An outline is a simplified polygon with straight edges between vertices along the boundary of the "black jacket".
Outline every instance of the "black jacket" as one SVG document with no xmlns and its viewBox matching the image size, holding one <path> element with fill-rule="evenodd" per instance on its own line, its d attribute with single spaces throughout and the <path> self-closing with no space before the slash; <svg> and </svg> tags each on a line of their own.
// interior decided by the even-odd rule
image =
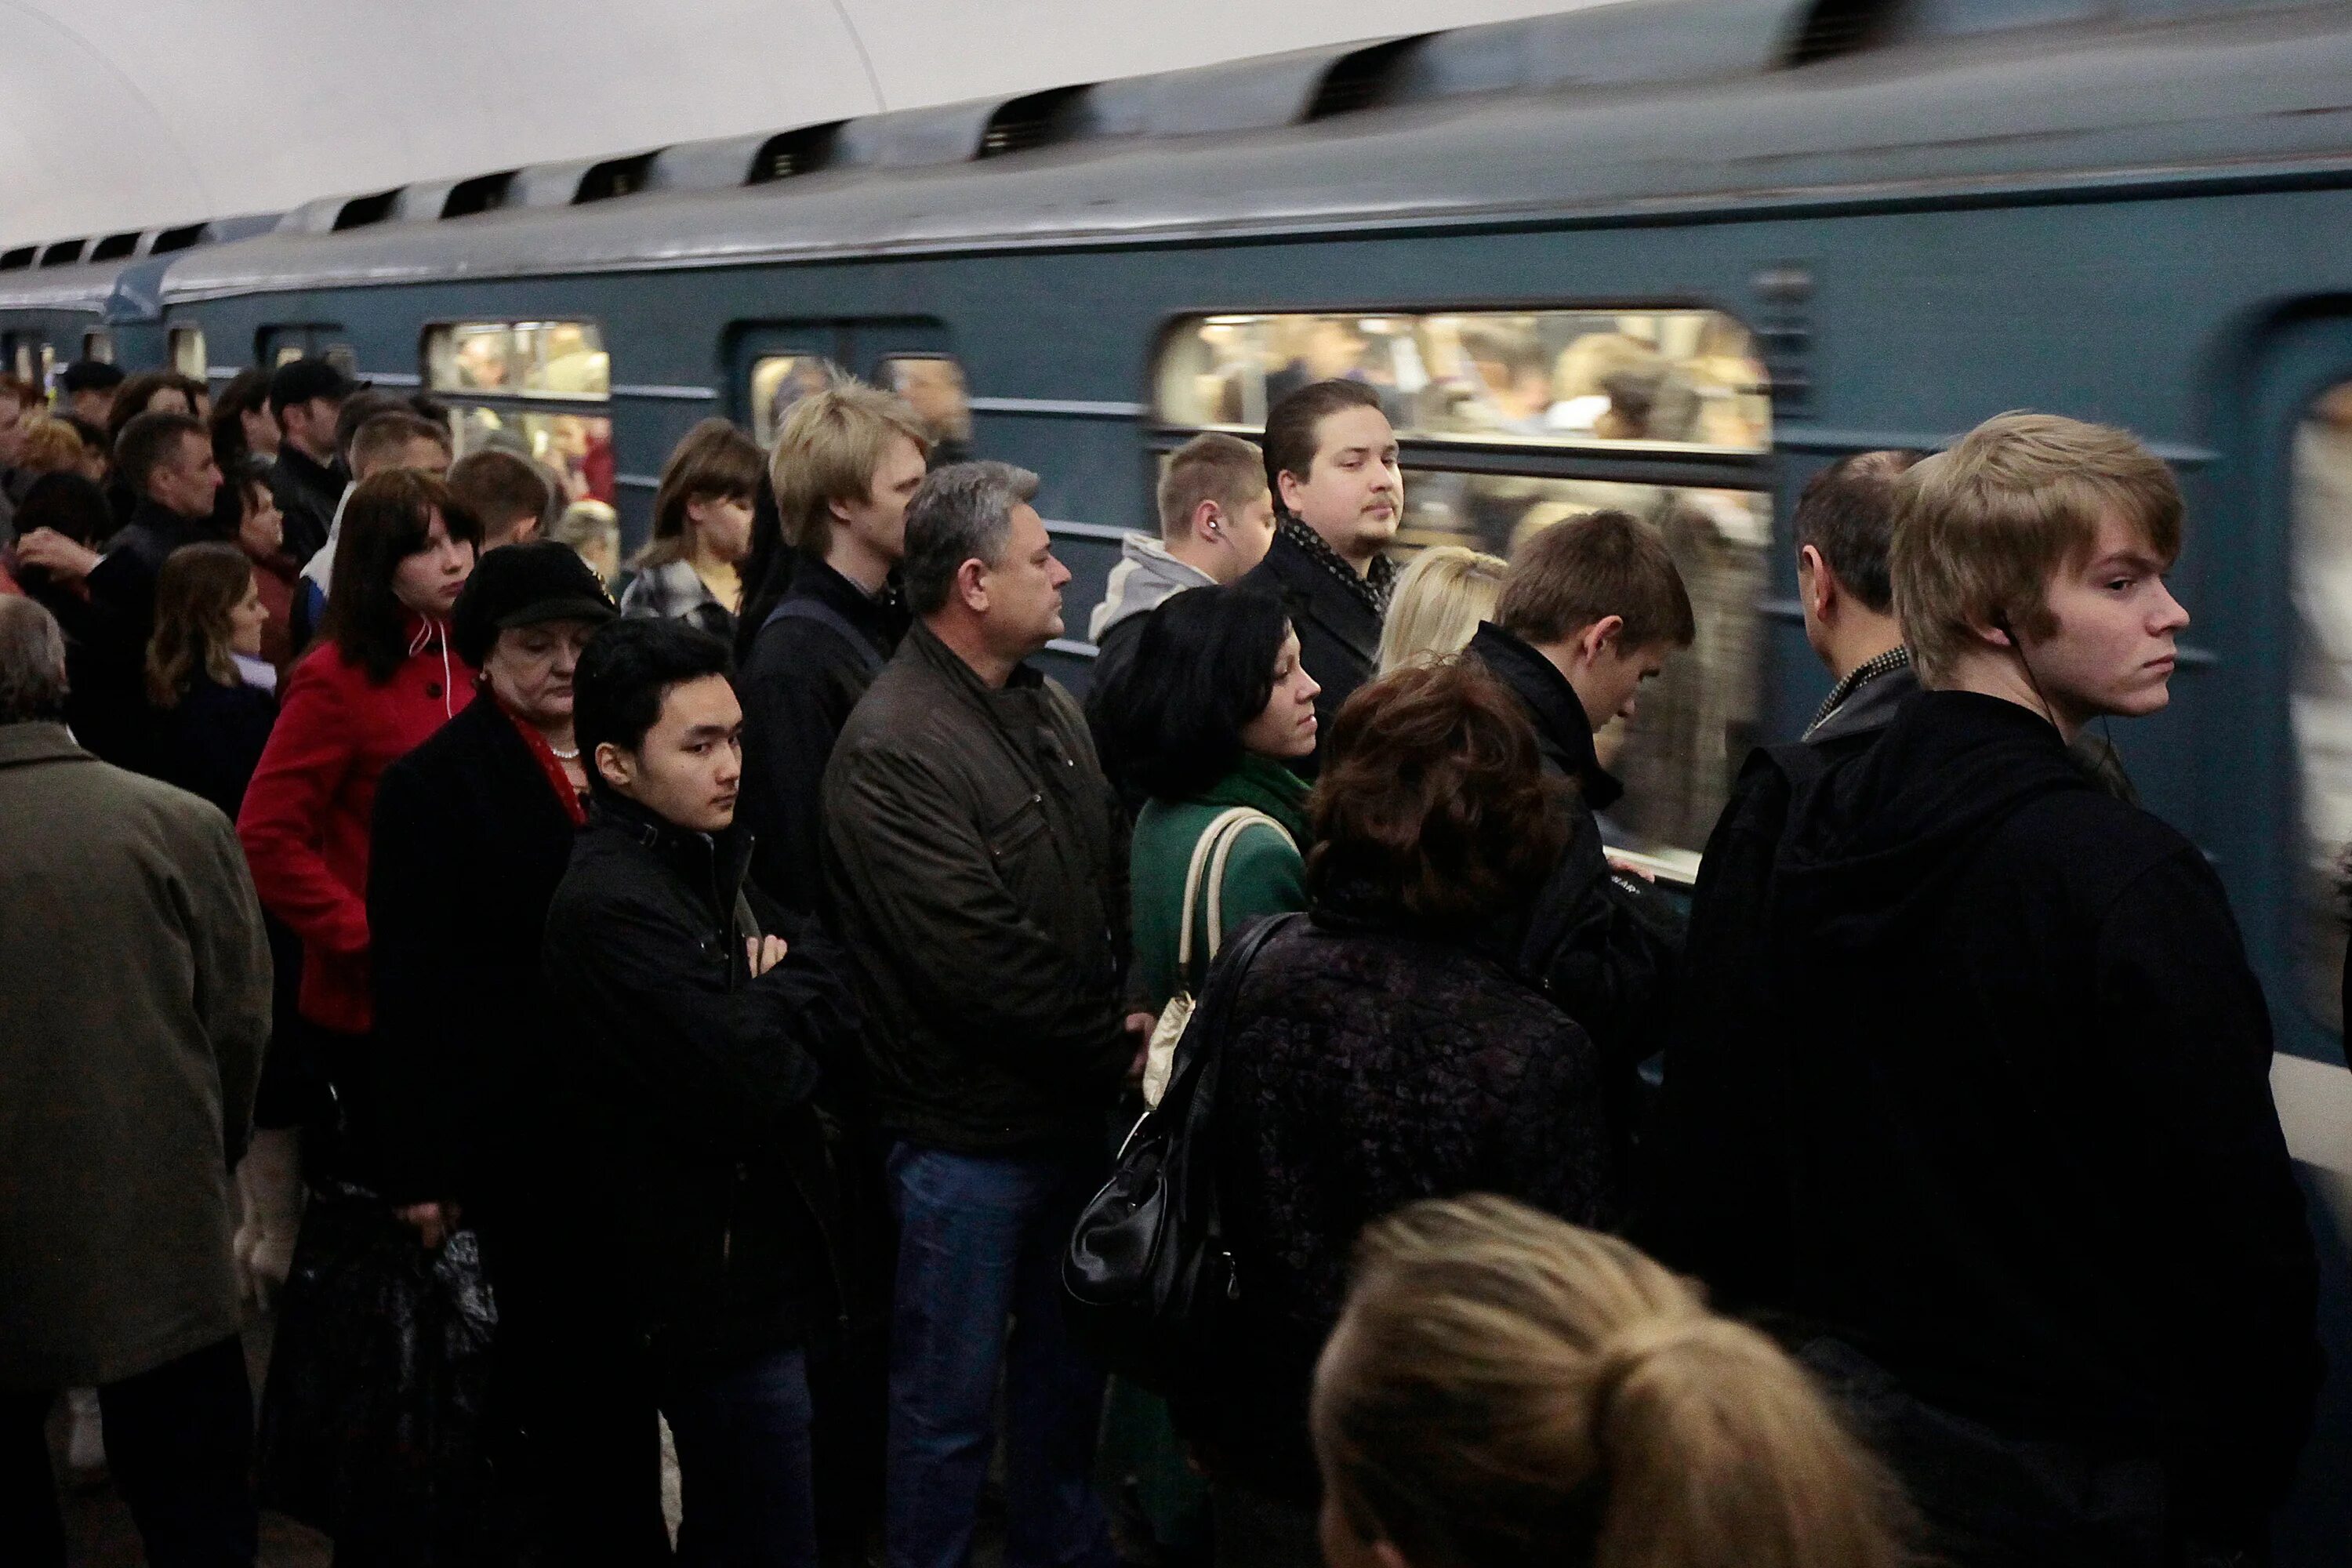
<svg viewBox="0 0 2352 1568">
<path fill-rule="evenodd" d="M 842 728 L 905 634 L 909 619 L 894 588 L 873 597 L 819 559 L 803 556 L 790 584 L 756 633 L 738 686 L 745 709 L 743 775 L 739 813 L 756 841 L 752 870 L 758 887 L 788 909 L 814 912 L 822 898 L 820 809 L 824 772 Z"/>
<path fill-rule="evenodd" d="M 1328 905 L 1269 940 L 1244 982 L 1232 1016 L 1218 1097 L 1217 1176 L 1241 1292 L 1213 1386 L 1178 1405 L 1187 1435 L 1205 1440 L 1219 1469 L 1256 1489 L 1308 1500 L 1317 1489 L 1306 1433 L 1307 1394 L 1315 1359 L 1341 1306 L 1355 1243 L 1364 1224 L 1418 1199 L 1484 1191 L 1513 1196 L 1584 1226 L 1612 1224 L 1617 1197 L 1607 1134 L 1601 1063 L 1586 1032 L 1510 972 L 1505 952 L 1398 931 Z"/>
<path fill-rule="evenodd" d="M 548 909 L 571 859 L 575 825 L 512 718 L 485 691 L 426 741 L 383 772 L 374 801 L 367 894 L 374 1000 L 373 1047 L 383 1194 L 396 1204 L 456 1200 L 480 1207 L 512 1201 L 515 1181 L 546 1160 L 534 1101 L 566 1068 L 571 1050 L 554 1016 L 541 955 Z"/>
<path fill-rule="evenodd" d="M 1138 1043 L 1122 1030 L 1129 926 L 1127 831 L 1076 703 L 1062 688 L 1024 665 L 1003 689 L 992 689 L 919 621 L 844 728 L 824 782 L 823 828 L 829 904 L 859 976 L 880 1126 L 919 1142 L 977 1154 L 1094 1144 Z"/>
<path fill-rule="evenodd" d="M 176 705 L 155 713 L 154 751 L 157 776 L 215 803 L 234 823 L 275 721 L 278 706 L 273 694 L 241 681 L 223 684 L 200 672 Z"/>
<path fill-rule="evenodd" d="M 136 502 L 130 523 L 115 535 L 87 581 L 91 610 L 87 634 L 96 645 L 88 662 L 101 689 L 98 696 L 94 749 L 108 760 L 154 775 L 160 769 L 153 720 L 146 697 L 143 670 L 147 646 L 152 632 L 157 579 L 166 557 L 181 546 L 215 539 L 208 518 L 187 519 L 144 496 Z"/>
<path fill-rule="evenodd" d="M 666 1359 L 750 1354 L 798 1342 L 841 1310 L 835 1244 L 835 1191 L 822 1126 L 811 1101 L 825 1063 L 856 1049 L 857 1013 L 835 951 L 813 931 L 784 921 L 771 931 L 790 941 L 789 956 L 757 980 L 751 976 L 745 942 L 761 930 L 744 895 L 750 845 L 739 830 L 710 837 L 677 828 L 623 799 L 600 798 L 549 910 L 543 958 L 572 1074 L 562 1089 L 583 1148 L 596 1152 L 583 1200 L 611 1205 L 610 1272 L 650 1348 Z"/>
<path fill-rule="evenodd" d="M 2250 1540 L 2287 1483 L 2318 1383 L 2313 1248 L 2270 1093 L 2268 1015 L 2220 883 L 2192 843 L 2150 815 L 2104 795 L 2082 775 L 2052 725 L 2026 709 L 1992 698 L 1942 690 L 1914 699 L 1874 746 L 1837 761 L 1796 795 L 1769 903 L 1748 913 L 1762 929 L 1764 1005 L 1737 1029 L 1738 1047 L 1669 1066 L 1690 1084 L 1700 1119 L 1676 1144 L 1689 1200 L 1715 1211 L 1710 1233 L 1745 1232 L 1726 1294 L 1853 1344 L 1922 1399 L 2009 1433 L 2164 1459 L 2179 1524 L 2215 1540 Z M 1705 1250 L 1674 1260 L 1713 1279 L 1727 1273 Z"/>
<path fill-rule="evenodd" d="M 283 521 L 283 549 L 299 565 L 306 563 L 326 542 L 335 512 L 346 488 L 347 477 L 339 461 L 321 465 L 288 441 L 281 445 L 271 471 L 270 485 Z"/>
<path fill-rule="evenodd" d="M 1547 769 L 1575 783 L 1570 838 L 1537 902 L 1517 955 L 1522 971 L 1587 1029 L 1615 1068 L 1630 1137 L 1633 1067 L 1657 1048 L 1654 1010 L 1681 942 L 1680 917 L 1665 898 L 1645 883 L 1614 872 L 1609 865 L 1594 812 L 1608 809 L 1622 794 L 1622 786 L 1600 765 L 1582 701 L 1563 675 L 1536 649 L 1492 624 L 1482 624 L 1466 649 L 1517 697 L 1533 723 Z"/>
<path fill-rule="evenodd" d="M 1318 737 L 1328 735 L 1344 700 L 1376 675 L 1382 624 L 1380 616 L 1279 529 L 1267 553 L 1259 565 L 1241 580 L 1241 585 L 1280 596 L 1287 605 L 1300 646 L 1301 663 L 1321 688 L 1313 704 L 1318 720 Z M 1292 765 L 1305 776 L 1317 776 L 1321 752 L 1318 752 Z"/>
</svg>

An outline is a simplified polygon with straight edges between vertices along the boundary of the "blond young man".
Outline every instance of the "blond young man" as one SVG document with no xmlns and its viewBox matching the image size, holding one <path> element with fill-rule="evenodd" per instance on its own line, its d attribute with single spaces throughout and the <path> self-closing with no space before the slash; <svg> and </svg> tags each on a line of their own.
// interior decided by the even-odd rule
<svg viewBox="0 0 2352 1568">
<path fill-rule="evenodd" d="M 2067 744 L 2092 718 L 2141 716 L 2164 708 L 2187 616 L 2164 582 L 2180 547 L 2182 502 L 2166 467 L 2126 432 L 2047 416 L 2012 413 L 1990 421 L 1901 479 L 1890 560 L 1893 603 L 1924 687 L 1868 749 L 1843 753 L 1795 794 L 1773 872 L 1745 914 L 1758 924 L 1761 1005 L 1732 1050 L 1669 1056 L 1676 1189 L 1736 1250 L 1704 1245 L 1673 1261 L 1706 1276 L 1730 1305 L 1784 1313 L 1821 1332 L 1808 1357 L 1847 1387 L 1907 1479 L 1949 1561 L 2009 1563 L 2262 1562 L 2267 1512 L 2285 1493 L 2318 1384 L 2312 1245 L 2268 1089 L 2270 1024 L 2221 883 L 2192 842 L 2153 815 L 2102 793 L 2068 758 Z"/>
<path fill-rule="evenodd" d="M 814 910 L 819 889 L 820 797 L 823 777 L 842 726 L 908 630 L 908 619 L 895 577 L 905 552 L 906 507 L 924 479 L 930 445 L 923 419 L 905 400 L 838 374 L 829 387 L 795 404 L 780 432 L 769 467 L 784 544 L 791 550 L 792 581 L 754 633 L 738 685 L 746 711 L 741 811 L 756 839 L 753 879 L 772 897 L 795 910 Z"/>
</svg>

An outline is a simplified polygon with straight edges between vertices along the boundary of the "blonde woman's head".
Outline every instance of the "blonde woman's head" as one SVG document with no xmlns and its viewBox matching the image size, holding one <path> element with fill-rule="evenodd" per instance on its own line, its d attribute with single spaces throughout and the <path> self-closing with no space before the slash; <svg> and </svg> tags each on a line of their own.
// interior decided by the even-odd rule
<svg viewBox="0 0 2352 1568">
<path fill-rule="evenodd" d="M 1379 650 L 1379 672 L 1383 675 L 1409 664 L 1423 664 L 1458 653 L 1468 644 L 1481 622 L 1493 617 L 1507 564 L 1503 559 L 1458 546 L 1437 546 L 1422 551 L 1402 573 L 1393 589 Z"/>
<path fill-rule="evenodd" d="M 1331 1568 L 1897 1568 L 1906 1509 L 1887 1474 L 1843 1428 L 1805 1373 L 1761 1333 L 1710 1313 L 1689 1286 L 1632 1247 L 1502 1198 L 1483 1195 L 1416 1204 L 1370 1226 L 1360 1247 L 1355 1283 L 1318 1370 L 1310 1422 L 1324 1479 L 1323 1547 Z"/>
</svg>

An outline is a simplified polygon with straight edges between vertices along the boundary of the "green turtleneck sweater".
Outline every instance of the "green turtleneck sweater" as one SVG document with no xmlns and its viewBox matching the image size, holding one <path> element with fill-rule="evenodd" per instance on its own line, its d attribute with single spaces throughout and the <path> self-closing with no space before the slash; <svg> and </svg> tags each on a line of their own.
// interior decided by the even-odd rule
<svg viewBox="0 0 2352 1568">
<path fill-rule="evenodd" d="M 1304 876 L 1307 784 L 1280 762 L 1247 753 L 1234 770 L 1200 795 L 1180 803 L 1153 800 L 1139 814 L 1130 845 L 1132 924 L 1136 970 L 1153 1010 L 1162 1007 L 1177 989 L 1178 931 L 1185 879 L 1194 847 L 1214 818 L 1234 805 L 1255 807 L 1282 824 L 1282 831 L 1253 823 L 1234 841 L 1222 881 L 1223 936 L 1228 939 L 1248 921 L 1264 915 L 1300 910 L 1307 907 Z M 1208 964 L 1206 879 L 1195 901 L 1192 963 L 1187 987 L 1196 995 Z"/>
</svg>

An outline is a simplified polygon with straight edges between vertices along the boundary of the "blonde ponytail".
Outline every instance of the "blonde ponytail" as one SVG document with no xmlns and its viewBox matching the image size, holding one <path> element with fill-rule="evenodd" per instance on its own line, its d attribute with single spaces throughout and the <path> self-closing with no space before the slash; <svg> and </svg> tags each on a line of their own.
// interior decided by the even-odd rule
<svg viewBox="0 0 2352 1568">
<path fill-rule="evenodd" d="M 1800 1368 L 1759 1332 L 1709 1313 L 1690 1287 L 1630 1247 L 1502 1198 L 1482 1196 L 1416 1204 L 1370 1226 L 1360 1249 L 1357 1279 L 1318 1374 L 1312 1424 L 1328 1491 L 1360 1538 L 1388 1541 L 1416 1568 L 1899 1568 L 1905 1506 L 1884 1469 L 1845 1432 Z"/>
</svg>

